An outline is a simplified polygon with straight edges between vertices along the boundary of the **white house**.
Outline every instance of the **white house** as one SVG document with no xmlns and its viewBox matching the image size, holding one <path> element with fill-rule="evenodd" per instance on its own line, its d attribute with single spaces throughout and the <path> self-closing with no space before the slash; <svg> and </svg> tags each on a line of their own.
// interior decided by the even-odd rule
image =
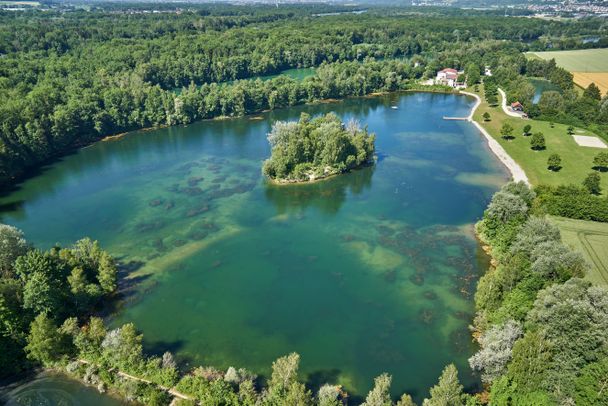
<svg viewBox="0 0 608 406">
<path fill-rule="evenodd" d="M 441 84 L 446 85 L 452 87 L 456 87 L 464 85 L 457 82 L 457 78 L 463 72 L 459 72 L 455 69 L 447 68 L 438 72 L 435 81 L 436 84 Z"/>
</svg>

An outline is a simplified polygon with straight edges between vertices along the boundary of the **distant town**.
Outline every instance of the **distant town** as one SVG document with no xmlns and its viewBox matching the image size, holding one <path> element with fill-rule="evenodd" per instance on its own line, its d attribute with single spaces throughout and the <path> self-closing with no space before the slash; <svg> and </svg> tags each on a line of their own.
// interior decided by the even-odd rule
<svg viewBox="0 0 608 406">
<path fill-rule="evenodd" d="M 568 0 L 559 1 L 547 0 L 525 1 L 494 1 L 472 0 L 413 0 L 411 5 L 418 6 L 438 6 L 443 7 L 448 6 L 463 7 L 467 7 L 479 9 L 503 9 L 526 10 L 538 17 L 573 17 L 600 16 L 608 16 L 608 1 L 590 1 Z"/>
</svg>

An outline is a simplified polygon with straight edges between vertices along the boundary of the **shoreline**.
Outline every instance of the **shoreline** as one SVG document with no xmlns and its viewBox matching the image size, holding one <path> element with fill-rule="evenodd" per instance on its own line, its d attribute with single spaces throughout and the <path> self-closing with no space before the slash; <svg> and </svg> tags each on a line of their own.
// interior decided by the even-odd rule
<svg viewBox="0 0 608 406">
<path fill-rule="evenodd" d="M 487 140 L 488 146 L 492 152 L 508 170 L 511 174 L 513 181 L 517 182 L 521 181 L 530 186 L 529 180 L 523 169 L 487 131 L 482 125 L 473 119 L 475 113 L 481 103 L 481 99 L 477 94 L 465 91 L 461 91 L 460 94 L 471 96 L 476 99 L 476 103 L 473 107 L 466 121 L 471 122 Z"/>
</svg>

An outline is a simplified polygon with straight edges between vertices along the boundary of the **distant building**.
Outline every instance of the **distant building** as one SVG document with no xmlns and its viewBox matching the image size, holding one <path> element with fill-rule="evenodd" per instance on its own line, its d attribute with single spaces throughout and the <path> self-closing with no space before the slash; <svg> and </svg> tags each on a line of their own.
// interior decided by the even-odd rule
<svg viewBox="0 0 608 406">
<path fill-rule="evenodd" d="M 441 84 L 446 85 L 452 87 L 460 87 L 465 85 L 462 83 L 458 83 L 458 77 L 462 72 L 457 71 L 456 69 L 447 68 L 438 72 L 436 77 L 435 84 Z"/>
<path fill-rule="evenodd" d="M 488 66 L 485 67 L 484 75 L 490 77 L 492 76 L 492 72 L 490 67 Z"/>
<path fill-rule="evenodd" d="M 513 111 L 523 112 L 524 109 L 522 104 L 519 102 L 515 102 L 511 104 L 511 107 Z"/>
</svg>

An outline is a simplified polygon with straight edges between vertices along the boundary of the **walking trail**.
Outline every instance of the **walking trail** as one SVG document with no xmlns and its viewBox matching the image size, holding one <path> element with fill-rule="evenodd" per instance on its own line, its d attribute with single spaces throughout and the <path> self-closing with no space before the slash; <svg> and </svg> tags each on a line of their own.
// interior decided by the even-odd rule
<svg viewBox="0 0 608 406">
<path fill-rule="evenodd" d="M 523 119 L 523 113 L 514 112 L 507 107 L 507 98 L 505 93 L 502 89 L 498 88 L 498 92 L 499 92 L 502 98 L 501 106 L 504 113 L 512 117 L 515 117 Z"/>
<path fill-rule="evenodd" d="M 529 180 L 521 166 L 515 162 L 501 145 L 477 122 L 473 118 L 474 114 L 481 103 L 481 99 L 477 94 L 461 91 L 460 93 L 474 97 L 476 99 L 476 103 L 467 119 L 467 120 L 475 125 L 479 131 L 483 134 L 487 141 L 490 149 L 507 168 L 510 172 L 514 181 L 517 182 L 522 181 L 528 185 L 530 185 Z M 501 95 L 503 98 L 503 105 L 506 98 L 505 93 L 501 91 Z"/>
</svg>

